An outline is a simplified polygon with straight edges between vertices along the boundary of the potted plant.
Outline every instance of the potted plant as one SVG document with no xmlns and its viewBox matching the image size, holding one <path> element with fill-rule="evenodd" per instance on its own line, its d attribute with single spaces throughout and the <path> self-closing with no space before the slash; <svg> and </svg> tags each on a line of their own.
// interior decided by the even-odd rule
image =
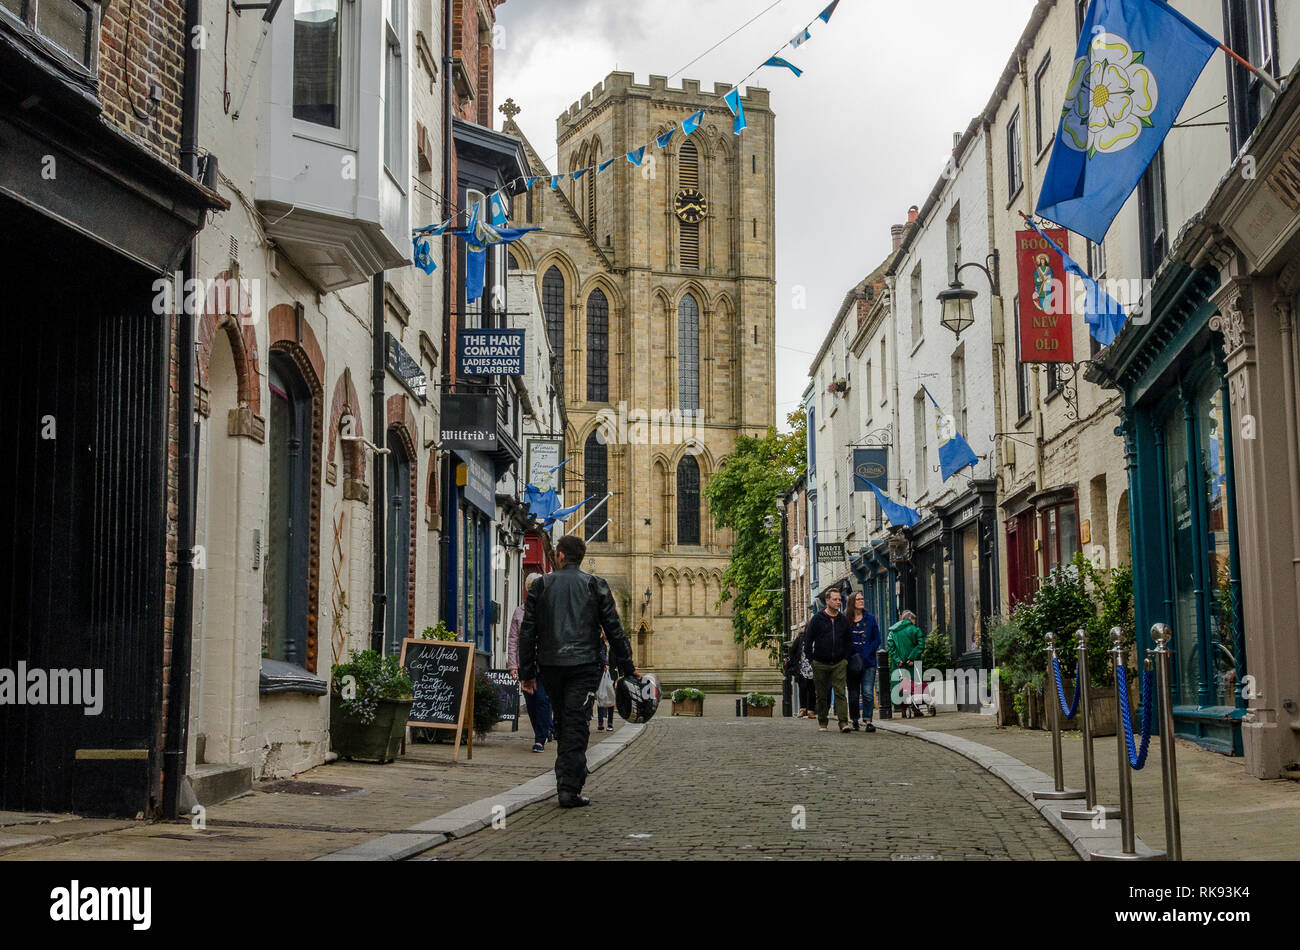
<svg viewBox="0 0 1300 950">
<path fill-rule="evenodd" d="M 383 763 L 392 761 L 400 749 L 413 698 L 411 680 L 395 656 L 382 656 L 374 650 L 353 651 L 348 663 L 333 665 L 331 673 L 331 707 L 330 726 L 331 746 L 341 757 Z"/>
<path fill-rule="evenodd" d="M 453 642 L 457 640 L 457 634 L 448 628 L 443 620 L 440 620 L 436 627 L 431 626 L 427 626 L 421 634 L 421 639 L 430 640 L 436 640 L 446 642 Z"/>
<path fill-rule="evenodd" d="M 771 718 L 776 699 L 771 695 L 755 692 L 751 692 L 744 697 L 744 701 L 747 708 L 747 716 L 753 716 Z"/>
<path fill-rule="evenodd" d="M 704 692 L 696 688 L 678 688 L 671 693 L 672 705 L 672 715 L 696 716 L 701 718 L 703 711 Z"/>
</svg>

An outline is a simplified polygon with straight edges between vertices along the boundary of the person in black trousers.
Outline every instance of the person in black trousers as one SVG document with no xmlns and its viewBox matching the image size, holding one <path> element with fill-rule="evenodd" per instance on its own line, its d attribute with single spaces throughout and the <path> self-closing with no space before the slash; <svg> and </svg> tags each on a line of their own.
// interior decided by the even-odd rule
<svg viewBox="0 0 1300 950">
<path fill-rule="evenodd" d="M 846 671 L 848 657 L 853 651 L 851 625 L 845 615 L 840 611 L 841 593 L 836 587 L 825 593 L 826 608 L 812 617 L 805 630 L 803 652 L 812 663 L 817 700 L 817 717 L 820 731 L 827 731 L 831 692 L 833 688 L 835 697 L 835 709 L 841 733 L 852 732 L 848 719 Z"/>
<path fill-rule="evenodd" d="M 581 793 L 587 775 L 586 756 L 592 710 L 603 669 L 602 628 L 610 646 L 610 659 L 626 677 L 636 673 L 630 643 L 621 625 L 610 589 L 603 579 L 578 569 L 587 551 L 583 540 L 568 534 L 556 542 L 556 571 L 538 578 L 530 588 L 520 632 L 519 655 L 521 688 L 526 693 L 534 691 L 538 675 L 551 701 L 559 746 L 555 769 L 559 804 L 566 808 L 590 805 L 590 800 Z"/>
</svg>

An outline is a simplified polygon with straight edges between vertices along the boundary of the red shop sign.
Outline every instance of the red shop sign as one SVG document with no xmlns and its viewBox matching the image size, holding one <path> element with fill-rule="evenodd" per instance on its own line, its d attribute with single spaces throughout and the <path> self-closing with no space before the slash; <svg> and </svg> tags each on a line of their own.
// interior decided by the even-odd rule
<svg viewBox="0 0 1300 950">
<path fill-rule="evenodd" d="M 1070 284 L 1061 256 L 1034 230 L 1016 232 L 1016 249 L 1019 295 L 1020 362 L 1073 362 L 1073 353 Z M 1068 232 L 1063 229 L 1046 229 L 1045 233 L 1068 254 Z"/>
</svg>

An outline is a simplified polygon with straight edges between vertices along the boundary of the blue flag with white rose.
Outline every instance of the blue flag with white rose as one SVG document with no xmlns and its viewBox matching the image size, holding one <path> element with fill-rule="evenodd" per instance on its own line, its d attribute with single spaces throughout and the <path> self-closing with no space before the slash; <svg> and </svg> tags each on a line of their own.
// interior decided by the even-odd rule
<svg viewBox="0 0 1300 950">
<path fill-rule="evenodd" d="M 1133 192 L 1167 136 L 1196 81 L 1220 42 L 1161 0 L 1091 0 L 1084 21 L 1057 134 L 1035 213 L 1100 244 L 1123 204 Z"/>
</svg>

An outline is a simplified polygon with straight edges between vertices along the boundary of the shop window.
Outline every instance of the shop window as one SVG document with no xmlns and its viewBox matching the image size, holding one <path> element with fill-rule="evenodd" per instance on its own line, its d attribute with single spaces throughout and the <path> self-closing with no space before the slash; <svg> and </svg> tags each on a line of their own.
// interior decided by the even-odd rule
<svg viewBox="0 0 1300 950">
<path fill-rule="evenodd" d="M 682 458 L 677 469 L 677 543 L 684 545 L 699 545 L 701 536 L 700 501 L 700 472 L 698 463 L 694 457 L 687 455 Z"/>
<path fill-rule="evenodd" d="M 979 527 L 976 521 L 967 526 L 957 534 L 958 550 L 958 568 L 961 573 L 963 609 L 961 616 L 961 629 L 954 631 L 954 637 L 959 653 L 969 653 L 979 649 L 983 631 L 980 607 L 980 582 Z"/>
<path fill-rule="evenodd" d="M 1075 553 L 1079 551 L 1077 501 L 1073 499 L 1067 502 L 1049 507 L 1040 508 L 1042 545 L 1044 560 L 1044 569 L 1048 574 L 1054 569 L 1068 564 Z"/>
<path fill-rule="evenodd" d="M 269 388 L 271 405 L 267 441 L 269 453 L 268 524 L 264 579 L 263 657 L 303 666 L 307 661 L 307 597 L 310 550 L 309 520 L 311 485 L 311 443 L 313 427 L 313 402 L 307 385 L 289 357 L 273 350 L 270 361 Z"/>
<path fill-rule="evenodd" d="M 1009 518 L 1006 525 L 1007 539 L 1009 599 L 1012 607 L 1019 603 L 1032 597 L 1037 588 L 1037 561 L 1034 545 L 1034 522 L 1032 510 Z"/>
</svg>

